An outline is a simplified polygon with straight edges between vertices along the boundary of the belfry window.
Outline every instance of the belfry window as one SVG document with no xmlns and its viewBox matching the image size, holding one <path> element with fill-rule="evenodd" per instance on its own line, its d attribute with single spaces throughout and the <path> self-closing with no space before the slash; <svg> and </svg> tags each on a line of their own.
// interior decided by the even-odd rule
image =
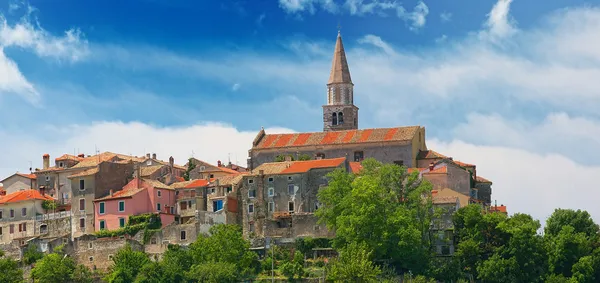
<svg viewBox="0 0 600 283">
<path fill-rule="evenodd" d="M 340 112 L 338 114 L 338 124 L 340 124 L 340 125 L 344 123 L 343 118 L 343 114 L 344 113 Z"/>
<path fill-rule="evenodd" d="M 337 113 L 333 113 L 332 116 L 332 125 L 336 125 L 338 124 Z"/>
</svg>

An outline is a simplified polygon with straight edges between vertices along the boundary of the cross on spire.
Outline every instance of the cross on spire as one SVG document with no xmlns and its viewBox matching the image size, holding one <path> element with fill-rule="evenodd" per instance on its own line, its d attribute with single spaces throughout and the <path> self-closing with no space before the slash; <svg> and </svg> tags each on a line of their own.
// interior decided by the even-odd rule
<svg viewBox="0 0 600 283">
<path fill-rule="evenodd" d="M 338 22 L 338 26 L 337 24 L 338 31 L 338 35 L 342 34 L 341 33 L 341 24 L 339 20 Z"/>
</svg>

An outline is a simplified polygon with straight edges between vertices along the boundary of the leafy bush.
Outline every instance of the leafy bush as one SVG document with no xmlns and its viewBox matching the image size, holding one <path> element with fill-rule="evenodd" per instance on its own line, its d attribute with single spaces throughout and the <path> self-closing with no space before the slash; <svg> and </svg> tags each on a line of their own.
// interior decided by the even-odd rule
<svg viewBox="0 0 600 283">
<path fill-rule="evenodd" d="M 42 208 L 44 208 L 46 210 L 53 210 L 57 208 L 57 205 L 55 201 L 53 200 L 44 200 L 42 204 Z"/>
<path fill-rule="evenodd" d="M 32 264 L 36 262 L 44 257 L 44 254 L 40 251 L 38 249 L 37 245 L 33 244 L 29 244 L 27 248 L 25 250 L 23 254 L 23 262 L 26 264 Z"/>
<path fill-rule="evenodd" d="M 128 235 L 132 236 L 136 235 L 139 231 L 144 230 L 144 243 L 147 243 L 155 231 L 160 229 L 162 225 L 159 214 L 153 214 L 150 213 L 146 214 L 135 215 L 129 216 L 128 222 L 125 227 L 120 228 L 115 230 L 100 230 L 95 233 L 96 237 L 100 238 L 107 237 L 118 237 L 124 235 Z"/>
</svg>

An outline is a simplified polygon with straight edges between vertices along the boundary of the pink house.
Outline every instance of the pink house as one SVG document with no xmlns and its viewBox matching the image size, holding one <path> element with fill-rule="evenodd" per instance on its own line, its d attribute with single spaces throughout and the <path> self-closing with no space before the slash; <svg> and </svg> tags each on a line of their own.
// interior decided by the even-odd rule
<svg viewBox="0 0 600 283">
<path fill-rule="evenodd" d="M 94 200 L 95 232 L 103 229 L 114 230 L 125 226 L 129 215 L 137 215 L 147 213 L 159 213 L 163 227 L 173 222 L 174 218 L 176 199 L 175 190 L 157 180 L 141 179 L 136 178 L 124 186 L 122 190 L 113 193 L 112 190 L 108 196 Z"/>
</svg>

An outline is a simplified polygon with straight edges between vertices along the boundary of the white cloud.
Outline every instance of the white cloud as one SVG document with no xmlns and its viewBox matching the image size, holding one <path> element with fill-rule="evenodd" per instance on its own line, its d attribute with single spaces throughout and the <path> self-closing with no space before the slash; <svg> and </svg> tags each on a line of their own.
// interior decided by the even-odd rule
<svg viewBox="0 0 600 283">
<path fill-rule="evenodd" d="M 448 12 L 442 12 L 444 13 L 440 13 L 440 20 L 443 22 L 448 22 L 452 20 L 452 13 Z"/>
<path fill-rule="evenodd" d="M 9 94 L 16 94 L 21 95 L 31 103 L 36 103 L 39 98 L 39 93 L 31 83 L 23 76 L 15 62 L 6 57 L 2 47 L 0 45 L 0 96 L 4 93 Z"/>
<path fill-rule="evenodd" d="M 600 167 L 582 165 L 575 162 L 566 156 L 555 154 L 540 155 L 526 150 L 504 147 L 479 146 L 457 140 L 452 142 L 442 142 L 433 140 L 428 142 L 428 147 L 459 160 L 477 165 L 477 175 L 481 176 L 492 181 L 492 199 L 501 204 L 507 205 L 510 214 L 517 212 L 529 214 L 543 222 L 557 208 L 583 209 L 590 213 L 596 222 L 600 222 L 600 208 L 597 204 L 596 191 L 597 176 L 600 176 Z"/>
<path fill-rule="evenodd" d="M 314 14 L 317 7 L 319 7 L 329 12 L 334 13 L 337 11 L 338 7 L 333 0 L 279 0 L 279 5 L 282 9 L 288 13 L 310 12 L 310 14 Z"/>
<path fill-rule="evenodd" d="M 0 14 L 0 46 L 7 47 L 15 46 L 32 50 L 40 57 L 50 57 L 60 59 L 64 58 L 71 61 L 79 61 L 89 54 L 88 43 L 79 29 L 70 29 L 66 31 L 63 36 L 58 37 L 51 34 L 39 26 L 39 24 L 35 25 L 31 23 L 27 16 L 22 18 L 20 22 L 10 25 L 5 17 Z"/>
<path fill-rule="evenodd" d="M 385 11 L 394 9 L 398 7 L 398 4 L 394 1 L 369 1 L 365 2 L 364 0 L 345 0 L 344 7 L 348 10 L 351 15 L 377 14 L 382 16 L 386 15 Z"/>
<path fill-rule="evenodd" d="M 382 40 L 379 36 L 373 35 L 367 35 L 357 41 L 360 43 L 367 44 L 371 44 L 380 48 L 387 54 L 392 56 L 396 54 L 392 47 L 387 43 Z"/>
<path fill-rule="evenodd" d="M 514 19 L 509 15 L 510 9 L 510 5 L 513 0 L 499 0 L 493 7 L 491 11 L 488 15 L 488 18 L 485 24 L 486 30 L 482 31 L 480 35 L 482 37 L 490 39 L 488 40 L 496 41 L 512 35 L 517 32 Z"/>
<path fill-rule="evenodd" d="M 23 134 L 0 132 L 3 147 L 12 149 L 0 155 L 0 179 L 17 171 L 26 171 L 31 160 L 34 168 L 40 168 L 43 154 L 49 152 L 52 160 L 56 157 L 65 153 L 73 154 L 78 152 L 93 155 L 96 148 L 101 152 L 107 151 L 129 155 L 142 156 L 146 153 L 156 153 L 159 159 L 168 160 L 169 156 L 173 156 L 177 164 L 184 164 L 194 151 L 194 157 L 216 164 L 217 160 L 226 161 L 229 155 L 232 162 L 236 162 L 245 167 L 249 149 L 259 129 L 255 131 L 241 131 L 230 125 L 217 122 L 207 122 L 185 127 L 160 127 L 138 122 L 125 123 L 119 122 L 96 122 L 92 124 L 71 125 L 64 127 L 48 126 L 44 129 L 39 129 L 40 133 L 53 133 L 53 135 L 61 135 L 61 139 L 53 139 L 37 140 L 31 137 L 30 133 Z M 292 132 L 291 130 L 283 128 L 266 128 L 266 132 Z"/>
<path fill-rule="evenodd" d="M 234 92 L 240 89 L 241 85 L 239 83 L 235 83 L 232 87 L 232 91 L 234 91 Z"/>
<path fill-rule="evenodd" d="M 429 9 L 423 1 L 419 1 L 412 12 L 409 12 L 404 8 L 400 6 L 397 9 L 397 13 L 398 17 L 406 21 L 411 23 L 410 29 L 414 31 L 419 29 L 423 27 L 426 23 L 426 18 L 429 13 Z"/>
</svg>

